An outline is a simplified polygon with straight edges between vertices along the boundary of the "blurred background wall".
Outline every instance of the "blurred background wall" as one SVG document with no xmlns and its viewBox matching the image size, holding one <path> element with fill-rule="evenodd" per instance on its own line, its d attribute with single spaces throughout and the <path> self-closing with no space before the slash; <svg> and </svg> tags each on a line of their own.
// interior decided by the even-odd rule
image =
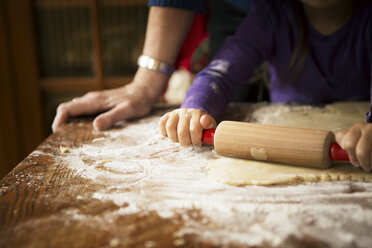
<svg viewBox="0 0 372 248">
<path fill-rule="evenodd" d="M 120 86 L 130 82 L 136 69 L 136 61 L 142 49 L 148 13 L 147 0 L 0 0 L 0 109 L 1 113 L 0 130 L 1 137 L 0 148 L 0 179 L 41 143 L 51 132 L 51 124 L 58 104 L 89 91 L 104 89 Z"/>
</svg>

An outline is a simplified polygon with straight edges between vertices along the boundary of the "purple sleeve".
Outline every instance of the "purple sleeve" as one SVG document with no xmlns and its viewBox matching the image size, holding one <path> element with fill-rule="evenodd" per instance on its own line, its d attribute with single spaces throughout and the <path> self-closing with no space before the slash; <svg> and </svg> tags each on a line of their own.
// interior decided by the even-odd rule
<svg viewBox="0 0 372 248">
<path fill-rule="evenodd" d="M 371 115 L 372 109 L 372 105 L 370 111 L 366 113 L 366 122 L 368 123 L 372 123 L 372 113 Z"/>
<path fill-rule="evenodd" d="M 220 119 L 227 105 L 233 98 L 242 84 L 248 80 L 252 73 L 265 59 L 269 58 L 273 51 L 273 31 L 271 17 L 275 12 L 266 2 L 265 6 L 260 6 L 267 1 L 256 1 L 260 4 L 253 4 L 251 9 L 237 31 L 235 35 L 227 40 L 209 65 L 196 76 L 192 86 L 187 93 L 186 97 L 181 107 L 188 108 L 200 109 L 214 117 L 217 121 Z"/>
</svg>

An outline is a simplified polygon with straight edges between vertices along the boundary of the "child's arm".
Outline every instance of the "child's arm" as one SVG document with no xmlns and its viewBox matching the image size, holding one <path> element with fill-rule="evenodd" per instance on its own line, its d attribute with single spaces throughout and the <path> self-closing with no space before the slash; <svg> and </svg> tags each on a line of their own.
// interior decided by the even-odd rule
<svg viewBox="0 0 372 248">
<path fill-rule="evenodd" d="M 371 162 L 372 164 L 372 123 L 368 123 L 358 122 L 351 127 L 348 131 L 341 131 L 336 134 L 336 141 L 343 149 L 347 151 L 351 162 L 355 167 L 362 167 L 365 172 L 370 172 L 372 167 Z"/>
<path fill-rule="evenodd" d="M 188 146 L 192 144 L 196 146 L 201 146 L 202 131 L 205 129 L 216 128 L 216 122 L 213 117 L 212 117 L 201 110 L 195 109 L 191 109 L 183 108 L 181 109 L 177 109 L 165 114 L 160 120 L 158 126 L 159 131 L 163 136 L 168 137 L 174 142 L 179 142 L 183 146 Z"/>
<path fill-rule="evenodd" d="M 243 82 L 246 82 L 258 66 L 272 55 L 274 51 L 273 33 L 275 21 L 274 9 L 270 1 L 258 1 L 251 5 L 251 9 L 237 31 L 235 35 L 227 40 L 207 68 L 206 68 L 197 75 L 182 104 L 181 109 L 173 111 L 163 116 L 159 124 L 160 131 L 164 136 L 168 136 L 172 141 L 181 143 L 181 145 L 186 146 L 193 144 L 198 146 L 201 145 L 202 130 L 216 126 L 216 120 L 220 120 L 225 109 L 228 103 L 233 99 Z"/>
<path fill-rule="evenodd" d="M 276 10 L 270 5 L 269 1 L 256 1 L 252 3 L 250 11 L 242 22 L 234 36 L 227 39 L 209 65 L 200 72 L 196 76 L 191 87 L 188 91 L 186 97 L 180 108 L 189 108 L 202 110 L 210 115 L 218 121 L 222 118 L 225 109 L 228 103 L 233 100 L 240 87 L 249 79 L 256 68 L 264 61 L 269 59 L 275 52 L 274 33 L 274 26 L 277 25 L 275 12 Z"/>
</svg>

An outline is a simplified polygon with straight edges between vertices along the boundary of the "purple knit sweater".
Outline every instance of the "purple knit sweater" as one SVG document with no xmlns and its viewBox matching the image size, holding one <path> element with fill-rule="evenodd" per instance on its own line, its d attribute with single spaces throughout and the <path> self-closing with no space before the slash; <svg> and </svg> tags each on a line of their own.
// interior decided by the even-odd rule
<svg viewBox="0 0 372 248">
<path fill-rule="evenodd" d="M 307 55 L 302 68 L 295 79 L 291 79 L 287 69 L 293 51 L 297 43 L 299 35 L 299 30 L 291 3 L 287 1 L 273 0 L 258 0 L 253 2 L 251 9 L 235 35 L 227 40 L 208 67 L 198 74 L 181 107 L 201 109 L 218 120 L 220 119 L 227 105 L 234 97 L 243 82 L 247 81 L 258 66 L 266 60 L 269 64 L 269 70 L 271 79 L 270 90 L 271 102 L 293 102 L 304 104 L 319 104 L 337 101 L 360 101 L 370 99 L 371 94 L 372 50 L 372 3 L 368 1 L 362 1 L 349 22 L 331 35 L 323 35 L 318 32 L 307 22 L 308 33 L 311 49 L 311 53 Z M 367 122 L 371 122 L 371 118 L 367 118 Z"/>
</svg>

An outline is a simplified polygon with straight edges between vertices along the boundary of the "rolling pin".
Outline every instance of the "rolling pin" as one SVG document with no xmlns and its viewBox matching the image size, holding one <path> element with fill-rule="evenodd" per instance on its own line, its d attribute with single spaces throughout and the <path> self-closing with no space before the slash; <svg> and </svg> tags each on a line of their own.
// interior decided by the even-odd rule
<svg viewBox="0 0 372 248">
<path fill-rule="evenodd" d="M 216 129 L 208 129 L 203 132 L 202 141 L 209 144 L 214 144 L 216 150 L 220 155 L 241 158 L 283 163 L 318 168 L 328 168 L 332 163 L 332 161 L 349 161 L 347 152 L 334 142 L 334 133 L 330 131 L 304 128 L 294 128 L 261 124 L 230 121 L 223 121 L 218 125 Z"/>
</svg>

